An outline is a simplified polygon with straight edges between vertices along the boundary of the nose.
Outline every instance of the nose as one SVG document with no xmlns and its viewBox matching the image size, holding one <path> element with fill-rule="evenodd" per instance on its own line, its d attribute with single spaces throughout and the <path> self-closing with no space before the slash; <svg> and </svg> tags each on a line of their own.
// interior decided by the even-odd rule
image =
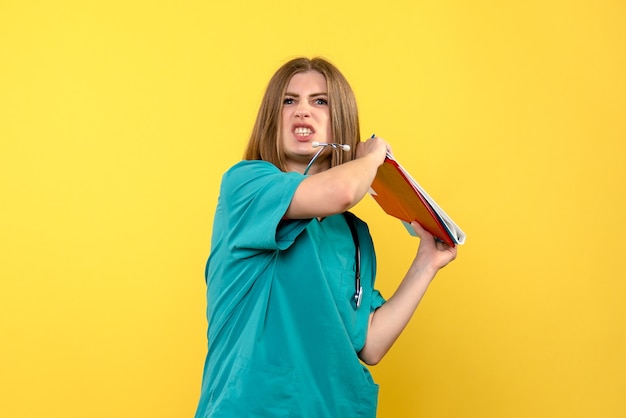
<svg viewBox="0 0 626 418">
<path fill-rule="evenodd" d="M 302 119 L 307 118 L 310 116 L 309 112 L 305 111 L 297 111 L 295 112 L 295 116 L 296 118 L 300 118 Z"/>
<path fill-rule="evenodd" d="M 295 117 L 298 118 L 306 118 L 311 116 L 310 111 L 308 108 L 306 103 L 300 102 L 297 107 L 295 111 Z"/>
</svg>

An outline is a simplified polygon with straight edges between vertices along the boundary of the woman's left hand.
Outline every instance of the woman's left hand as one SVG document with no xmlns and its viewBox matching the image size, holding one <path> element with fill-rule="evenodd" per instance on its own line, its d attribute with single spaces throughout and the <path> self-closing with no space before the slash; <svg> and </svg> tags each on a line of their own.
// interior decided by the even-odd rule
<svg viewBox="0 0 626 418">
<path fill-rule="evenodd" d="M 434 236 L 427 231 L 417 222 L 412 222 L 411 225 L 420 239 L 417 256 L 414 263 L 421 269 L 431 270 L 435 273 L 442 268 L 455 259 L 457 254 L 457 248 L 435 239 Z"/>
</svg>

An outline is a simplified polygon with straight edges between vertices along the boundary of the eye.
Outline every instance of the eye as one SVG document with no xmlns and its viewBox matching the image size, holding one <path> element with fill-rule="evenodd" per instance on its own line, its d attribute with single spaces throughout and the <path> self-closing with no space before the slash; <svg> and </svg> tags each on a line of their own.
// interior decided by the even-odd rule
<svg viewBox="0 0 626 418">
<path fill-rule="evenodd" d="M 328 105 L 328 100 L 323 98 L 318 98 L 316 99 L 315 100 L 315 104 L 320 105 Z"/>
<path fill-rule="evenodd" d="M 295 101 L 294 99 L 290 97 L 286 97 L 283 101 L 283 104 L 286 105 L 290 105 L 295 103 Z"/>
</svg>

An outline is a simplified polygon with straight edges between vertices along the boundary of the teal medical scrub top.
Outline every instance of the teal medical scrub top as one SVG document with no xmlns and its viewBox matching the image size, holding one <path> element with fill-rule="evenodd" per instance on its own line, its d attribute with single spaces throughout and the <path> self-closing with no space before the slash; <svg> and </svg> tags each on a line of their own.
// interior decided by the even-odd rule
<svg viewBox="0 0 626 418">
<path fill-rule="evenodd" d="M 284 216 L 296 189 L 305 176 L 298 173 L 285 173 L 265 161 L 241 161 L 224 174 L 215 215 L 211 250 L 206 269 L 207 289 L 208 351 L 204 370 L 201 397 L 195 418 L 220 417 L 236 418 L 263 417 L 321 418 L 326 417 L 376 417 L 378 387 L 356 354 L 364 347 L 369 314 L 384 303 L 383 297 L 373 288 L 375 273 L 375 253 L 367 225 L 356 219 L 361 255 L 362 303 L 358 310 L 354 302 L 355 284 L 355 245 L 344 215 L 335 215 L 323 219 L 287 220 Z"/>
</svg>

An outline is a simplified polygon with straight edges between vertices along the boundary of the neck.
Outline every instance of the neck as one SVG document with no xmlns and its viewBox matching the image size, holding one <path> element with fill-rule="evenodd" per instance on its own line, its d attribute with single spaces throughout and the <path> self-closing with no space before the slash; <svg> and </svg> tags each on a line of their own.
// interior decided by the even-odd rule
<svg viewBox="0 0 626 418">
<path fill-rule="evenodd" d="M 315 161 L 308 170 L 307 175 L 311 175 L 319 173 L 324 171 L 330 168 L 330 159 L 325 159 L 321 161 Z M 297 172 L 303 174 L 308 164 L 309 163 L 287 163 L 286 172 Z"/>
</svg>

